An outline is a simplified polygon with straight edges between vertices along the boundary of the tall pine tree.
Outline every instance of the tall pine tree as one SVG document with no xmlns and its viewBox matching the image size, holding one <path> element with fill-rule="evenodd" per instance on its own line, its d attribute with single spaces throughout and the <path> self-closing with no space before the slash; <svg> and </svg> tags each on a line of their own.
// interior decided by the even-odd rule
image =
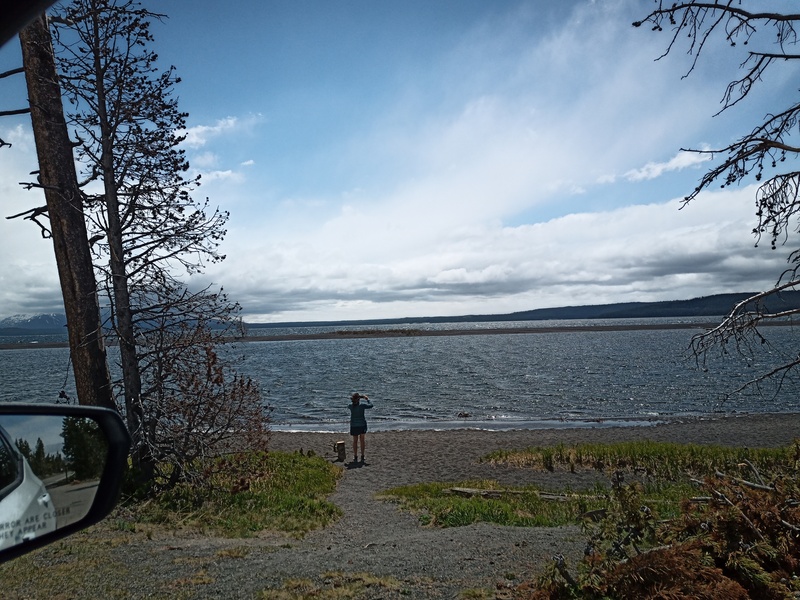
<svg viewBox="0 0 800 600">
<path fill-rule="evenodd" d="M 189 166 L 181 146 L 187 115 L 179 110 L 174 88 L 179 81 L 173 66 L 161 71 L 157 56 L 152 50 L 151 21 L 163 18 L 131 0 L 74 0 L 65 10 L 55 31 L 56 51 L 63 89 L 70 106 L 68 122 L 79 142 L 76 148 L 89 223 L 92 247 L 112 311 L 111 329 L 119 341 L 125 414 L 133 440 L 133 463 L 143 483 L 154 479 L 157 462 L 165 457 L 165 446 L 198 436 L 199 423 L 183 423 L 184 433 L 165 443 L 163 377 L 165 361 L 180 361 L 182 354 L 169 351 L 162 343 L 167 337 L 175 348 L 195 343 L 220 342 L 227 328 L 239 328 L 238 307 L 221 291 L 189 291 L 179 277 L 200 271 L 204 264 L 224 259 L 217 249 L 224 236 L 228 214 L 192 198 L 200 178 L 187 176 Z M 192 454 L 179 448 L 169 448 L 170 456 Z M 184 401 L 204 402 L 198 397 Z"/>
</svg>

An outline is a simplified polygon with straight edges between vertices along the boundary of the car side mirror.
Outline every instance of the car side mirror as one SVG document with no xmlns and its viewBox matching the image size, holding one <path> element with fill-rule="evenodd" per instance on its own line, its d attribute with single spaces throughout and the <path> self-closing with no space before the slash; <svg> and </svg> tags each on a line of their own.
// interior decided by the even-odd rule
<svg viewBox="0 0 800 600">
<path fill-rule="evenodd" d="M 69 405 L 0 403 L 0 563 L 67 536 L 101 520 L 108 515 L 117 502 L 130 448 L 130 437 L 119 414 L 109 409 Z"/>
</svg>

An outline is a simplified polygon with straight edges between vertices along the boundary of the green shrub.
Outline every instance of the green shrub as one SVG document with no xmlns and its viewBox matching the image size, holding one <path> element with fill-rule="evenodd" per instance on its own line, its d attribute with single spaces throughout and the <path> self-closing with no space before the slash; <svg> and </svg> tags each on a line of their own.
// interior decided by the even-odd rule
<svg viewBox="0 0 800 600">
<path fill-rule="evenodd" d="M 266 529 L 277 530 L 300 536 L 313 529 L 324 527 L 340 516 L 340 509 L 325 499 L 334 491 L 341 469 L 320 457 L 306 456 L 298 453 L 266 452 L 256 452 L 220 457 L 214 467 L 214 475 L 200 486 L 185 481 L 138 509 L 138 517 L 144 521 L 206 528 L 223 535 L 246 537 Z"/>
</svg>

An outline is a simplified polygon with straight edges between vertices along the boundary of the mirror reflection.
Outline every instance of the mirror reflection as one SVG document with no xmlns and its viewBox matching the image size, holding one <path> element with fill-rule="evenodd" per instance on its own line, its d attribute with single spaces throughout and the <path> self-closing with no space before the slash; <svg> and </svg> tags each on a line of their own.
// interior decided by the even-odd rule
<svg viewBox="0 0 800 600">
<path fill-rule="evenodd" d="M 38 415 L 0 415 L 0 550 L 28 541 L 80 520 L 88 513 L 94 500 L 108 453 L 107 441 L 98 424 L 89 417 Z"/>
</svg>

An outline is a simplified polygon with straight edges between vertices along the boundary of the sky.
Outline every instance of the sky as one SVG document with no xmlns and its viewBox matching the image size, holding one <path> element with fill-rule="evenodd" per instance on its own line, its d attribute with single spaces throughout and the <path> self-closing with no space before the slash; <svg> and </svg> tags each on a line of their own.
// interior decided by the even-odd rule
<svg viewBox="0 0 800 600">
<path fill-rule="evenodd" d="M 190 280 L 191 286 L 219 285 L 242 306 L 242 318 L 252 323 L 490 314 L 557 306 L 684 299 L 719 293 L 766 290 L 777 281 L 795 240 L 772 251 L 768 242 L 755 245 L 755 186 L 713 188 L 682 209 L 682 201 L 714 163 L 682 149 L 720 148 L 748 133 L 769 112 L 784 108 L 797 91 L 798 68 L 788 63 L 769 75 L 746 101 L 719 115 L 722 95 L 750 47 L 731 47 L 712 39 L 695 69 L 684 45 L 660 60 L 671 34 L 630 26 L 655 4 L 638 0 L 437 0 L 251 0 L 238 2 L 147 0 L 142 4 L 169 16 L 152 27 L 162 68 L 174 65 L 183 81 L 175 88 L 182 110 L 189 112 L 184 146 L 193 171 L 203 178 L 195 196 L 231 214 L 221 251 L 227 258 Z M 30 222 L 0 220 L 0 316 L 64 312 L 51 245 Z M 4 218 L 43 203 L 41 193 L 20 187 L 37 165 L 28 117 L 0 118 L 0 138 L 14 145 L 0 149 L 0 204 Z M 24 106 L 24 82 L 0 79 L 0 110 Z M 18 43 L 13 40 L 0 49 L 0 71 L 20 65 Z"/>
</svg>

